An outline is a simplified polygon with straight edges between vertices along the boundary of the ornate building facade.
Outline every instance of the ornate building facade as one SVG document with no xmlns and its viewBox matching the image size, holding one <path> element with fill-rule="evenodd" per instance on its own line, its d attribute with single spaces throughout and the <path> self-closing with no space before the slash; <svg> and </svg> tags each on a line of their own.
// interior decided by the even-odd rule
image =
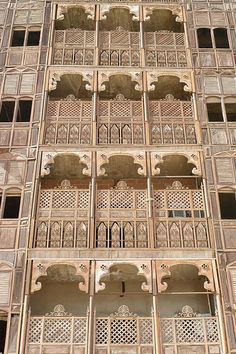
<svg viewBox="0 0 236 354">
<path fill-rule="evenodd" d="M 210 0 L 82 1 L 0 0 L 0 7 L 0 256 L 0 354 L 236 354 L 236 80 L 236 5 L 234 0 Z"/>
</svg>

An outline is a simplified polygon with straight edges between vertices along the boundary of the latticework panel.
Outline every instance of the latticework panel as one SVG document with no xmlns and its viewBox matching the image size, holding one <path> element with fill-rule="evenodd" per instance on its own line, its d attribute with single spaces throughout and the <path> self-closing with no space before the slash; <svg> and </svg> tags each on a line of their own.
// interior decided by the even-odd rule
<svg viewBox="0 0 236 354">
<path fill-rule="evenodd" d="M 72 97 L 65 100 L 57 101 L 49 101 L 47 109 L 47 120 L 45 130 L 45 138 L 44 136 L 45 143 L 56 144 L 91 144 L 91 131 L 92 109 L 92 101 L 83 101 L 77 100 Z"/>
<path fill-rule="evenodd" d="M 216 318 L 203 318 L 198 317 L 194 318 L 177 318 L 161 319 L 161 326 L 162 344 L 186 344 L 190 343 L 197 344 L 219 343 L 219 333 L 218 326 Z"/>
<path fill-rule="evenodd" d="M 96 323 L 96 346 L 102 345 L 104 346 L 109 345 L 109 346 L 132 345 L 150 345 L 150 349 L 153 344 L 153 337 L 152 318 L 146 318 L 136 317 L 130 318 L 108 317 L 106 318 L 97 318 Z"/>
<path fill-rule="evenodd" d="M 187 67 L 188 64 L 187 59 L 186 53 L 185 51 L 163 50 L 153 50 L 147 49 L 146 52 L 146 65 L 148 66 L 161 67 L 167 67 L 182 68 Z"/>
<path fill-rule="evenodd" d="M 147 248 L 149 244 L 148 239 L 148 231 L 147 222 L 145 221 L 140 222 L 136 221 L 103 221 L 97 222 L 96 229 L 96 239 L 95 246 L 99 248 Z"/>
<path fill-rule="evenodd" d="M 52 60 L 53 64 L 60 65 L 94 65 L 95 51 L 94 52 L 95 42 L 95 31 L 84 31 L 77 29 L 69 29 L 67 30 L 59 30 L 55 31 L 54 48 Z"/>
<path fill-rule="evenodd" d="M 88 190 L 68 189 L 55 189 L 53 190 L 42 190 L 40 194 L 38 214 L 39 215 L 35 234 L 35 241 L 34 243 L 35 247 L 68 248 L 75 247 L 82 248 L 87 247 L 88 231 L 88 216 L 90 200 L 90 194 Z"/>
<path fill-rule="evenodd" d="M 144 36 L 145 40 L 145 45 L 148 47 L 153 47 L 157 48 L 162 47 L 174 47 L 178 48 L 181 47 L 185 48 L 185 34 L 183 33 L 178 33 L 163 31 L 165 32 L 146 32 Z"/>
<path fill-rule="evenodd" d="M 176 218 L 176 219 L 172 221 L 168 221 L 160 220 L 155 222 L 155 246 L 158 248 L 164 248 L 168 247 L 179 248 L 209 248 L 210 244 L 207 222 L 204 220 L 182 221 Z"/>
<path fill-rule="evenodd" d="M 175 122 L 182 123 L 188 123 L 193 122 L 194 113 L 192 101 L 184 101 L 176 100 L 171 96 L 167 96 L 165 99 L 161 100 L 155 100 L 157 101 L 151 100 L 149 103 L 149 108 L 151 117 L 154 122 L 168 122 L 168 119 L 177 119 L 179 120 Z"/>
<path fill-rule="evenodd" d="M 183 124 L 168 122 L 161 124 L 151 124 L 151 138 L 152 144 L 195 144 L 197 143 L 195 127 L 193 124 Z"/>
<path fill-rule="evenodd" d="M 139 191 L 131 190 L 117 190 L 114 189 L 110 190 L 99 190 L 97 193 L 97 209 L 121 209 L 146 210 L 147 204 L 147 194 L 146 190 Z"/>
<path fill-rule="evenodd" d="M 164 209 L 169 211 L 165 216 L 172 216 L 170 211 L 176 210 L 190 211 L 186 216 L 192 217 L 197 215 L 194 211 L 205 211 L 204 204 L 204 198 L 202 190 L 188 190 L 162 190 L 154 191 L 154 209 Z"/>
<path fill-rule="evenodd" d="M 70 344 L 78 344 L 85 345 L 86 341 L 87 331 L 87 318 L 73 317 L 31 317 L 29 322 L 28 335 L 28 343 L 31 344 Z"/>
</svg>

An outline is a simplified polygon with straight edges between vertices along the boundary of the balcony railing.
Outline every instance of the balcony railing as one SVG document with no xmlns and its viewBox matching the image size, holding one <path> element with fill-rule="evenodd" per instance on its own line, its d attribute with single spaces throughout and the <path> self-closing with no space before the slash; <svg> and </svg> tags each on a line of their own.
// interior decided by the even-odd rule
<svg viewBox="0 0 236 354">
<path fill-rule="evenodd" d="M 153 101 L 149 101 L 150 124 L 152 144 L 196 144 L 196 135 L 194 123 L 193 103 L 190 101 L 183 101 L 177 100 L 171 95 L 167 95 L 165 99 Z"/>
<path fill-rule="evenodd" d="M 76 317 L 64 312 L 63 306 L 59 305 L 55 307 L 54 312 L 53 312 L 44 316 L 31 316 L 28 323 L 28 330 L 27 353 L 29 354 L 35 352 L 35 350 L 39 353 L 50 352 L 57 353 L 61 352 L 66 353 L 71 352 L 75 353 L 76 352 L 81 353 L 85 351 L 87 340 L 87 317 Z M 61 312 L 55 311 L 59 306 L 62 308 Z"/>
<path fill-rule="evenodd" d="M 91 144 L 91 128 L 92 106 L 92 101 L 86 101 L 76 100 L 73 95 L 69 95 L 66 100 L 54 101 L 49 101 L 47 111 L 47 118 L 45 132 L 45 143 L 56 144 Z"/>
<path fill-rule="evenodd" d="M 143 144 L 144 141 L 143 105 L 142 101 L 138 101 L 126 100 L 123 95 L 119 94 L 114 100 L 107 101 L 103 100 L 99 101 L 98 106 L 98 143 L 103 144 Z"/>
<path fill-rule="evenodd" d="M 154 337 L 153 321 L 152 317 L 140 317 L 129 312 L 128 306 L 123 305 L 119 308 L 117 313 L 113 314 L 108 317 L 96 317 L 96 337 L 95 344 L 96 352 L 99 352 L 104 349 L 107 354 L 128 352 L 137 354 L 148 353 L 152 353 L 154 349 L 154 344 L 153 335 Z"/>
<path fill-rule="evenodd" d="M 146 60 L 146 65 L 150 66 L 165 67 L 187 67 L 187 56 L 185 48 L 185 33 L 176 33 L 164 31 L 163 32 L 159 32 L 146 32 L 144 36 L 145 40 Z"/>
<path fill-rule="evenodd" d="M 131 248 L 143 248 L 148 247 L 147 212 L 147 190 L 138 190 L 128 189 L 127 185 L 123 181 L 119 183 L 119 189 L 103 190 L 99 190 L 97 193 L 97 204 L 96 219 L 97 223 L 96 238 L 96 247 Z"/>
<path fill-rule="evenodd" d="M 170 190 L 169 189 L 154 191 L 154 207 L 155 229 L 155 237 L 156 247 L 195 248 L 205 248 L 209 247 L 209 237 L 207 223 L 205 213 L 205 207 L 203 190 L 198 190 L 178 189 L 183 188 L 180 182 L 174 182 Z"/>
<path fill-rule="evenodd" d="M 57 65 L 94 65 L 95 55 L 95 31 L 86 31 L 78 29 L 70 29 L 66 30 L 56 30 L 55 32 L 52 62 Z"/>
<path fill-rule="evenodd" d="M 88 220 L 89 208 L 90 194 L 89 190 L 84 190 L 65 188 L 62 190 L 57 189 L 53 190 L 50 189 L 41 191 L 38 213 L 38 218 L 35 239 L 35 247 L 52 247 L 50 248 L 73 247 L 82 248 L 87 247 L 88 233 Z"/>
<path fill-rule="evenodd" d="M 127 31 L 120 27 L 119 26 L 116 30 L 108 32 L 109 31 L 103 31 L 99 33 L 99 65 L 118 66 L 140 66 L 140 52 L 139 48 L 140 44 L 140 34 L 137 32 L 131 32 Z"/>
<path fill-rule="evenodd" d="M 179 318 L 163 318 L 161 321 L 162 345 L 165 353 L 170 352 L 176 354 L 180 352 L 185 354 L 193 352 L 193 347 L 195 352 L 207 353 L 214 349 L 214 353 L 220 353 L 220 342 L 219 335 L 218 322 L 216 317 L 183 317 Z"/>
</svg>

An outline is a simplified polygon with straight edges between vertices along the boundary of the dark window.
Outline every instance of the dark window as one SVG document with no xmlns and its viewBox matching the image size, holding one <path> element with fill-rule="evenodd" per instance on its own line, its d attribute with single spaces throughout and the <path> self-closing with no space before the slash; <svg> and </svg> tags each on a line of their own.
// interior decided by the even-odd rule
<svg viewBox="0 0 236 354">
<path fill-rule="evenodd" d="M 219 193 L 220 208 L 221 216 L 222 219 L 236 219 L 236 202 L 235 193 L 233 192 L 225 192 L 223 193 Z"/>
<path fill-rule="evenodd" d="M 217 102 L 219 103 L 207 103 L 207 107 L 208 117 L 209 122 L 218 122 L 223 121 L 223 117 L 221 103 Z"/>
<path fill-rule="evenodd" d="M 3 218 L 18 218 L 19 214 L 20 202 L 20 196 L 6 196 L 4 210 L 3 214 Z"/>
<path fill-rule="evenodd" d="M 40 31 L 29 31 L 27 41 L 27 46 L 35 46 L 39 45 L 40 37 Z"/>
<path fill-rule="evenodd" d="M 7 325 L 7 321 L 1 320 L 0 321 L 0 353 L 4 353 L 5 346 L 6 332 Z"/>
<path fill-rule="evenodd" d="M 215 44 L 216 48 L 229 48 L 228 36 L 227 35 L 227 30 L 222 28 L 217 28 L 215 29 L 214 30 Z"/>
<path fill-rule="evenodd" d="M 25 31 L 26 30 L 17 30 L 13 31 L 12 43 L 11 46 L 22 46 L 24 45 Z"/>
<path fill-rule="evenodd" d="M 19 122 L 29 122 L 30 120 L 31 115 L 32 101 L 30 100 L 20 100 L 19 103 L 17 115 L 16 121 Z"/>
<path fill-rule="evenodd" d="M 0 118 L 0 122 L 12 122 L 13 120 L 14 115 L 15 101 L 3 101 L 1 107 Z"/>
<path fill-rule="evenodd" d="M 212 48 L 212 42 L 210 29 L 206 28 L 201 28 L 197 30 L 198 44 L 199 48 Z"/>
<path fill-rule="evenodd" d="M 227 120 L 231 122 L 235 122 L 236 120 L 236 103 L 226 103 L 225 105 Z"/>
</svg>

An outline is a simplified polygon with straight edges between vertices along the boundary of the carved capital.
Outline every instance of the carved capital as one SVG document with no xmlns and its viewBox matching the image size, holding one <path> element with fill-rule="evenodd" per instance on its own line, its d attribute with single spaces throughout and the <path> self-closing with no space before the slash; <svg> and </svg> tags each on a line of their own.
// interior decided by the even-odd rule
<svg viewBox="0 0 236 354">
<path fill-rule="evenodd" d="M 184 73 L 177 71 L 176 72 L 161 71 L 159 72 L 153 72 L 147 73 L 147 77 L 148 91 L 154 91 L 155 89 L 155 82 L 157 83 L 160 76 L 175 76 L 179 78 L 180 82 L 184 83 L 185 84 L 184 89 L 184 91 L 191 92 L 192 92 L 191 76 L 190 73 Z"/>
<path fill-rule="evenodd" d="M 157 282 L 158 292 L 160 293 L 166 290 L 167 290 L 168 286 L 167 282 L 163 281 L 163 278 L 167 277 L 171 278 L 171 267 L 178 265 L 190 265 L 195 266 L 198 270 L 198 275 L 200 276 L 204 276 L 208 279 L 204 282 L 204 288 L 209 291 L 213 292 L 215 291 L 214 282 L 213 276 L 212 265 L 211 261 L 207 260 L 192 260 L 188 261 L 182 260 L 167 260 L 163 261 L 156 261 L 157 277 Z"/>
<path fill-rule="evenodd" d="M 76 269 L 75 270 L 75 276 L 79 276 L 83 279 L 82 280 L 78 282 L 78 286 L 81 291 L 88 293 L 89 283 L 89 261 L 85 261 L 81 260 L 77 262 L 75 261 L 62 261 L 64 260 L 58 261 L 38 261 L 34 260 L 33 263 L 32 268 L 31 289 L 31 293 L 41 290 L 42 286 L 42 283 L 37 280 L 41 277 L 45 277 L 49 274 L 47 274 L 47 270 L 52 266 L 59 265 L 67 265 L 71 266 Z"/>
<path fill-rule="evenodd" d="M 169 10 L 173 13 L 172 14 L 176 16 L 176 22 L 183 22 L 183 13 L 181 8 L 182 7 L 177 5 L 165 4 L 164 6 L 160 4 L 160 5 L 149 6 L 145 6 L 144 9 L 144 21 L 146 21 L 150 20 L 150 17 L 154 10 L 161 10 L 161 9 L 165 10 Z"/>
<path fill-rule="evenodd" d="M 151 293 L 152 291 L 152 275 L 151 262 L 149 261 L 98 261 L 96 262 L 95 285 L 95 290 L 96 294 L 97 292 L 105 289 L 106 285 L 104 281 L 105 278 L 109 279 L 110 276 L 113 275 L 110 270 L 111 267 L 116 265 L 119 269 L 119 265 L 126 264 L 132 265 L 136 267 L 137 269 L 137 273 L 132 276 L 136 277 L 141 275 L 145 277 L 146 281 L 142 283 L 141 287 L 143 291 L 147 291 Z M 118 268 L 117 274 L 121 279 L 122 277 L 122 271 L 120 274 Z"/>
<path fill-rule="evenodd" d="M 80 72 L 72 70 L 65 71 L 63 70 L 59 70 L 56 72 L 50 72 L 49 75 L 49 83 L 48 88 L 49 92 L 57 89 L 57 83 L 62 79 L 60 78 L 64 75 L 68 75 L 79 74 L 82 76 L 82 80 L 87 83 L 85 86 L 86 90 L 88 91 L 92 91 L 93 74 L 92 72 L 84 71 L 80 71 Z"/>
<path fill-rule="evenodd" d="M 129 11 L 133 16 L 133 20 L 135 21 L 139 21 L 139 6 L 137 5 L 130 5 L 130 6 L 123 4 L 115 5 L 117 4 L 101 4 L 100 7 L 100 20 L 104 20 L 107 18 L 107 14 L 111 9 L 116 8 L 124 8 L 129 10 Z"/>
<path fill-rule="evenodd" d="M 110 76 L 117 75 L 121 75 L 121 72 L 111 71 L 107 71 L 109 72 L 99 72 L 98 75 L 98 91 L 101 92 L 106 90 L 106 86 L 105 83 L 109 81 Z M 131 80 L 136 82 L 137 83 L 135 86 L 135 90 L 140 91 L 142 91 L 143 87 L 142 82 L 142 74 L 139 72 L 122 72 L 122 75 L 126 75 L 131 77 Z"/>
<path fill-rule="evenodd" d="M 64 18 L 64 14 L 66 14 L 67 13 L 69 8 L 79 7 L 78 6 L 77 4 L 58 4 L 58 6 L 56 20 L 63 20 Z M 87 13 L 87 19 L 91 19 L 94 20 L 95 18 L 95 5 L 89 5 L 85 4 L 80 7 L 83 7 L 85 10 L 86 15 Z"/>
</svg>

